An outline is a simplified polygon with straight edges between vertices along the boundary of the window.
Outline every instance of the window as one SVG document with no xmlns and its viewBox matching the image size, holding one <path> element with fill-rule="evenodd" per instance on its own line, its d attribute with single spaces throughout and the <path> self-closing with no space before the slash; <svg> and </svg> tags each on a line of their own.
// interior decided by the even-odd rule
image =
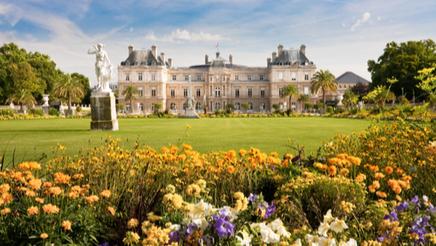
<svg viewBox="0 0 436 246">
<path fill-rule="evenodd" d="M 253 110 L 253 103 L 251 102 L 248 103 L 248 108 L 249 110 Z"/>
<path fill-rule="evenodd" d="M 210 82 L 213 82 L 213 76 L 210 76 L 209 79 Z"/>
<path fill-rule="evenodd" d="M 296 74 L 297 73 L 293 72 L 291 74 L 291 78 L 294 82 L 296 79 Z"/>
<path fill-rule="evenodd" d="M 279 80 L 283 80 L 283 72 L 279 72 L 278 74 L 278 78 Z"/>
<path fill-rule="evenodd" d="M 175 97 L 175 89 L 171 89 L 170 92 L 171 97 Z"/>
<path fill-rule="evenodd" d="M 240 110 L 241 109 L 241 105 L 238 101 L 236 104 L 235 102 L 235 108 L 236 110 Z"/>
<path fill-rule="evenodd" d="M 198 74 L 197 77 L 197 81 L 202 81 L 202 77 L 201 74 Z"/>
<path fill-rule="evenodd" d="M 143 75 L 141 71 L 139 74 L 138 72 L 138 80 L 141 81 L 143 80 Z"/>
<path fill-rule="evenodd" d="M 252 88 L 248 88 L 248 97 L 252 97 Z"/>
<path fill-rule="evenodd" d="M 279 95 L 280 97 L 283 96 L 283 92 L 284 88 L 279 88 Z"/>
<path fill-rule="evenodd" d="M 260 110 L 263 111 L 266 109 L 265 103 L 261 103 Z"/>
<path fill-rule="evenodd" d="M 153 74 L 151 74 L 151 80 L 154 81 L 156 80 L 156 76 L 153 72 Z"/>
<path fill-rule="evenodd" d="M 201 89 L 197 89 L 196 92 L 196 96 L 199 97 L 201 96 Z"/>
<path fill-rule="evenodd" d="M 247 79 L 250 80 L 252 80 L 252 76 L 251 75 L 247 75 Z"/>
<path fill-rule="evenodd" d="M 125 80 L 128 81 L 130 80 L 130 78 L 129 74 L 126 74 L 126 76 Z"/>
<path fill-rule="evenodd" d="M 235 97 L 238 98 L 239 98 L 240 93 L 239 90 L 240 89 L 235 89 Z"/>
<path fill-rule="evenodd" d="M 139 106 L 140 111 L 144 111 L 144 104 L 142 103 L 140 103 Z"/>
<path fill-rule="evenodd" d="M 188 90 L 186 87 L 184 90 L 184 97 L 187 97 L 188 95 Z"/>
<path fill-rule="evenodd" d="M 309 87 L 307 86 L 306 85 L 303 89 L 303 92 L 305 95 L 309 95 Z"/>
<path fill-rule="evenodd" d="M 239 76 L 237 75 L 235 75 L 235 79 L 236 81 L 239 80 Z"/>
<path fill-rule="evenodd" d="M 262 87 L 260 93 L 262 98 L 265 97 L 265 89 L 263 88 Z"/>
<path fill-rule="evenodd" d="M 219 110 L 221 108 L 221 104 L 218 102 L 216 102 L 215 105 L 215 110 Z"/>
<path fill-rule="evenodd" d="M 201 103 L 199 102 L 197 102 L 195 106 L 196 111 L 197 110 L 201 110 L 202 108 Z"/>
<path fill-rule="evenodd" d="M 215 90 L 215 97 L 220 97 L 221 95 L 221 89 L 218 87 L 216 87 Z"/>
<path fill-rule="evenodd" d="M 306 81 L 309 80 L 309 74 L 307 73 L 305 73 L 305 78 L 304 78 Z"/>
<path fill-rule="evenodd" d="M 264 75 L 260 75 L 259 78 L 262 82 L 264 79 Z"/>
<path fill-rule="evenodd" d="M 185 75 L 185 81 L 189 81 L 189 75 Z"/>
<path fill-rule="evenodd" d="M 175 103 L 171 103 L 170 106 L 171 111 L 172 110 L 176 110 L 176 104 Z"/>
<path fill-rule="evenodd" d="M 177 80 L 177 76 L 176 75 L 172 75 L 172 80 L 175 81 Z"/>
<path fill-rule="evenodd" d="M 154 97 L 156 96 L 156 89 L 152 89 L 151 92 L 151 96 Z"/>
<path fill-rule="evenodd" d="M 138 90 L 138 95 L 139 97 L 143 97 L 144 93 L 143 95 L 143 90 L 144 89 L 140 88 Z"/>
</svg>

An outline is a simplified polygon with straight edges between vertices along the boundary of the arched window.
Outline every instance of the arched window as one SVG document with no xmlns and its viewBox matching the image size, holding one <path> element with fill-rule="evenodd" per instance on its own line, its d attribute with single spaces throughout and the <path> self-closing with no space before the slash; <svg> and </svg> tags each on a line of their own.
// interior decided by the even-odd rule
<svg viewBox="0 0 436 246">
<path fill-rule="evenodd" d="M 235 102 L 235 108 L 236 110 L 240 110 L 241 109 L 241 105 L 238 101 L 236 104 Z"/>
<path fill-rule="evenodd" d="M 171 111 L 172 110 L 176 110 L 176 104 L 175 103 L 171 103 L 170 106 Z"/>
<path fill-rule="evenodd" d="M 202 110 L 201 103 L 199 102 L 197 102 L 195 107 L 197 111 L 198 110 Z"/>
</svg>

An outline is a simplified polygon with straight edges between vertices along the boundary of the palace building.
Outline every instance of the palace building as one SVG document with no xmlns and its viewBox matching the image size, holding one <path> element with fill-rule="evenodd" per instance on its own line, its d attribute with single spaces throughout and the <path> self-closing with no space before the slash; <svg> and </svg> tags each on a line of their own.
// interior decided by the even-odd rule
<svg viewBox="0 0 436 246">
<path fill-rule="evenodd" d="M 178 114 L 184 112 L 184 105 L 188 96 L 189 82 L 191 78 L 192 94 L 196 102 L 195 109 L 199 112 L 213 112 L 224 109 L 231 104 L 236 111 L 259 112 L 271 112 L 274 104 L 283 109 L 289 108 L 287 97 L 281 97 L 281 89 L 292 83 L 298 88 L 300 94 L 309 95 L 311 99 L 316 99 L 318 95 L 310 95 L 310 82 L 316 70 L 314 63 L 307 58 L 305 45 L 301 45 L 299 49 L 286 49 L 280 44 L 269 59 L 267 58 L 265 67 L 252 67 L 234 64 L 232 54 L 225 60 L 218 51 L 213 58 L 205 55 L 204 64 L 187 67 L 173 67 L 171 58 L 166 58 L 164 53 L 158 53 L 156 45 L 146 50 L 134 50 L 132 46 L 128 46 L 128 58 L 118 66 L 118 79 L 119 101 L 124 104 L 126 112 L 142 113 L 147 114 L 152 112 L 157 104 L 161 104 L 161 110 L 167 110 L 172 113 Z M 125 99 L 122 92 L 130 85 L 136 87 L 138 92 L 131 101 Z M 297 100 L 290 106 L 297 109 Z"/>
</svg>

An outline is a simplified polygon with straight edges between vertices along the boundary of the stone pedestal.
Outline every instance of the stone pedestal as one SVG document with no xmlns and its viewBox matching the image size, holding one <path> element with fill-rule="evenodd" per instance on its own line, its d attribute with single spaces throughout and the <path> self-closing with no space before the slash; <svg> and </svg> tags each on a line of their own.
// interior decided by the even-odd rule
<svg viewBox="0 0 436 246">
<path fill-rule="evenodd" d="M 184 118 L 200 118 L 196 111 L 192 109 L 186 109 L 184 114 L 181 116 Z"/>
<path fill-rule="evenodd" d="M 91 100 L 91 113 L 92 117 L 91 126 L 91 130 L 110 130 L 115 131 L 119 129 L 116 111 L 115 98 L 113 92 L 104 92 L 98 91 L 96 92 L 92 92 L 90 100 Z"/>
</svg>

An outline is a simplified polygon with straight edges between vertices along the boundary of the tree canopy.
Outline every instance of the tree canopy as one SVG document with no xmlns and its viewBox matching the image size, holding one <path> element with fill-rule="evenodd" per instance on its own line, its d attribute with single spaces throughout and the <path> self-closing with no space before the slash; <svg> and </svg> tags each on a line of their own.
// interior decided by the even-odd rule
<svg viewBox="0 0 436 246">
<path fill-rule="evenodd" d="M 44 93 L 54 96 L 53 90 L 56 83 L 65 77 L 65 73 L 58 68 L 57 67 L 55 62 L 47 55 L 37 52 L 29 52 L 13 43 L 8 43 L 0 47 L 0 104 L 5 104 L 13 98 L 16 98 L 11 101 L 17 101 L 18 96 L 17 95 L 18 91 L 28 99 L 25 101 L 33 101 L 41 99 Z M 73 73 L 71 76 L 77 79 L 82 83 L 85 90 L 85 94 L 84 103 L 89 103 L 89 97 L 85 96 L 90 93 L 89 81 L 87 77 L 77 73 Z"/>
<path fill-rule="evenodd" d="M 388 78 L 396 78 L 399 82 L 392 85 L 391 90 L 393 92 L 398 96 L 403 94 L 410 99 L 415 96 L 418 101 L 424 100 L 427 95 L 418 85 L 421 82 L 415 77 L 418 75 L 418 71 L 430 67 L 434 63 L 436 63 L 436 45 L 434 41 L 430 39 L 426 40 L 418 41 L 410 41 L 402 43 L 391 42 L 387 44 L 382 55 L 376 61 L 372 60 L 368 60 L 368 70 L 371 74 L 372 80 L 371 87 L 375 88 L 379 86 L 389 86 Z"/>
</svg>

